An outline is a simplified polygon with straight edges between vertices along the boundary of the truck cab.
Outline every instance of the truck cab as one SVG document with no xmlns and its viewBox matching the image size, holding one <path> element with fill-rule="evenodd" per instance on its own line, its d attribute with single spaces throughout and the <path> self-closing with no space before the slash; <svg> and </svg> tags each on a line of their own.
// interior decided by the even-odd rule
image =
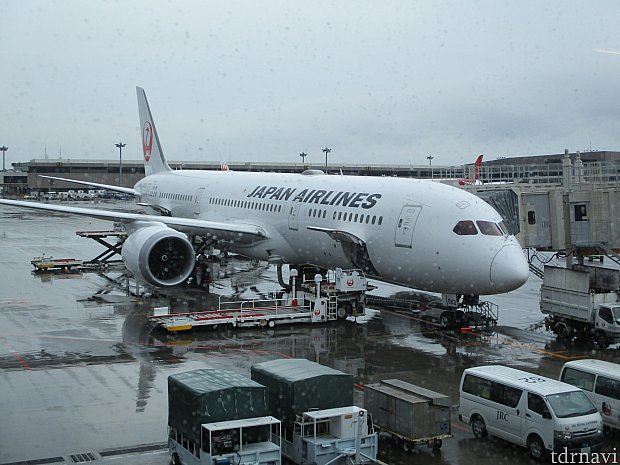
<svg viewBox="0 0 620 465">
<path fill-rule="evenodd" d="M 602 304 L 597 309 L 595 317 L 595 330 L 597 337 L 597 344 L 602 348 L 606 348 L 611 343 L 620 342 L 620 305 L 610 305 Z"/>
</svg>

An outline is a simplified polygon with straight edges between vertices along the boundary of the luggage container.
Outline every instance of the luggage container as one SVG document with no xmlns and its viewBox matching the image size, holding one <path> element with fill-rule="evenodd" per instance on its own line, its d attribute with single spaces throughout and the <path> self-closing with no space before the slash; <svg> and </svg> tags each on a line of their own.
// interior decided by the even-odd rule
<svg viewBox="0 0 620 465">
<path fill-rule="evenodd" d="M 280 359 L 261 363 L 252 366 L 251 371 L 252 380 L 266 387 L 269 393 L 270 414 L 280 420 L 286 435 L 289 439 L 297 417 L 311 410 L 353 406 L 353 379 L 351 375 L 342 372 L 305 359 Z"/>
<path fill-rule="evenodd" d="M 200 458 L 201 445 L 205 447 L 200 425 L 269 416 L 269 408 L 267 391 L 265 387 L 239 374 L 216 369 L 202 369 L 168 376 L 168 395 L 169 413 L 168 417 L 169 439 L 169 448 L 174 460 L 175 454 L 183 464 L 196 463 L 194 459 Z"/>
<path fill-rule="evenodd" d="M 423 443 L 436 450 L 441 448 L 443 439 L 452 437 L 451 426 L 450 400 L 448 396 L 396 379 L 388 379 L 376 384 L 371 384 L 364 386 L 365 407 L 372 416 L 372 421 L 376 430 L 386 433 L 399 442 L 405 451 L 409 451 L 417 444 Z"/>
</svg>

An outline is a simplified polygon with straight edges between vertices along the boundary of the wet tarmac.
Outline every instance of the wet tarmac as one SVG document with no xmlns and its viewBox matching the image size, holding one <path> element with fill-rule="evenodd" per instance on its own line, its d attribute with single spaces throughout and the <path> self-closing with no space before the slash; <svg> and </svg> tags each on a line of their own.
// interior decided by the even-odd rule
<svg viewBox="0 0 620 465">
<path fill-rule="evenodd" d="M 593 357 L 620 363 L 620 349 L 616 346 L 603 352 L 590 344 L 561 344 L 541 329 L 542 316 L 538 309 L 539 280 L 534 275 L 522 289 L 489 299 L 500 306 L 499 325 L 495 331 L 463 335 L 453 332 L 443 332 L 421 322 L 418 314 L 406 311 L 369 308 L 365 321 L 315 325 L 297 325 L 261 330 L 212 330 L 169 335 L 153 330 L 146 319 L 153 307 L 168 305 L 174 310 L 203 309 L 220 294 L 251 297 L 279 290 L 275 270 L 263 263 L 233 260 L 224 265 L 210 295 L 195 289 L 180 289 L 164 294 L 131 295 L 135 285 L 128 285 L 122 267 L 113 267 L 104 272 L 80 272 L 34 273 L 30 261 L 36 256 L 89 259 L 103 251 L 99 243 L 76 236 L 76 231 L 111 229 L 110 223 L 38 212 L 24 212 L 2 206 L 0 210 L 0 329 L 0 464 L 30 461 L 41 463 L 73 463 L 83 461 L 165 464 L 170 460 L 162 445 L 166 440 L 167 404 L 167 376 L 207 366 L 228 369 L 249 375 L 251 364 L 282 357 L 306 358 L 352 374 L 359 386 L 385 378 L 398 378 L 449 395 L 455 407 L 458 402 L 458 383 L 464 369 L 475 365 L 501 363 L 556 378 L 563 362 L 574 358 Z M 500 440 L 476 441 L 468 426 L 460 424 L 453 413 L 453 438 L 445 440 L 440 453 L 419 446 L 412 454 L 382 440 L 380 459 L 389 464 L 531 463 L 526 450 Z M 400 287 L 381 285 L 375 292 L 385 296 L 404 291 Z M 620 442 L 618 433 L 606 437 L 605 450 L 612 451 Z M 137 453 L 136 446 L 147 445 L 148 453 Z M 361 392 L 356 392 L 356 401 L 362 405 Z"/>
</svg>

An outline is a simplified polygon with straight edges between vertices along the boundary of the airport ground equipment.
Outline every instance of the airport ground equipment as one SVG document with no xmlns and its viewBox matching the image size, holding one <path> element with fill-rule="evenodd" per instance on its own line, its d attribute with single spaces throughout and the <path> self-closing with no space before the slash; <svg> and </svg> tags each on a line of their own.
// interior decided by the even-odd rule
<svg viewBox="0 0 620 465">
<path fill-rule="evenodd" d="M 281 442 L 283 456 L 295 463 L 325 465 L 329 463 L 350 463 L 359 464 L 375 460 L 377 452 L 377 435 L 374 431 L 366 410 L 353 405 L 353 379 L 351 375 L 305 359 L 279 359 L 253 365 L 251 369 L 252 379 L 268 388 L 271 414 L 282 421 L 282 431 Z"/>
<path fill-rule="evenodd" d="M 37 272 L 38 271 L 63 270 L 67 271 L 83 267 L 83 261 L 78 259 L 72 258 L 59 258 L 61 259 L 50 257 L 40 256 L 38 257 L 34 257 L 31 263 Z"/>
<path fill-rule="evenodd" d="M 308 411 L 299 416 L 295 422 L 293 433 L 287 437 L 281 437 L 282 455 L 296 464 L 313 464 L 317 465 L 340 464 L 358 464 L 376 462 L 378 446 L 378 434 L 374 431 L 372 423 L 366 410 L 356 406 L 346 406 L 337 408 Z"/>
<path fill-rule="evenodd" d="M 258 300 L 243 300 L 225 301 L 220 298 L 218 308 L 188 313 L 171 313 L 169 307 L 156 307 L 153 314 L 149 319 L 155 325 L 171 332 L 188 330 L 200 327 L 210 327 L 215 328 L 219 326 L 242 327 L 272 327 L 276 325 L 296 323 L 317 323 L 344 319 L 348 316 L 364 316 L 365 293 L 368 288 L 368 283 L 361 270 L 345 270 L 337 269 L 333 274 L 333 279 L 323 280 L 322 276 L 317 274 L 313 283 L 304 283 L 298 288 L 294 286 L 291 293 L 284 296 Z"/>
<path fill-rule="evenodd" d="M 372 417 L 372 422 L 376 431 L 387 434 L 395 441 L 400 444 L 405 451 L 411 451 L 416 444 L 425 444 L 435 450 L 441 449 L 443 439 L 452 437 L 451 428 L 450 397 L 397 379 L 387 379 L 375 384 L 364 385 L 364 405 Z"/>
<path fill-rule="evenodd" d="M 237 373 L 215 369 L 203 369 L 168 376 L 168 411 L 169 449 L 174 464 L 206 464 L 213 465 L 214 461 L 205 461 L 205 456 L 221 456 L 222 463 L 237 463 L 242 447 L 248 455 L 245 463 L 272 463 L 272 459 L 262 462 L 257 460 L 264 453 L 266 457 L 271 457 L 275 446 L 270 443 L 271 428 L 279 429 L 280 422 L 269 415 L 268 393 L 265 387 Z M 238 446 L 236 451 L 230 444 L 231 440 Z M 226 458 L 235 455 L 235 461 Z M 230 423 L 235 420 L 246 420 L 236 423 Z"/>
<path fill-rule="evenodd" d="M 545 318 L 545 327 L 562 339 L 583 338 L 594 339 L 600 348 L 606 348 L 611 344 L 620 342 L 620 274 L 619 270 L 579 265 L 574 265 L 572 269 L 548 266 L 545 267 L 543 283 L 541 287 L 540 308 L 542 313 L 549 315 Z"/>
</svg>

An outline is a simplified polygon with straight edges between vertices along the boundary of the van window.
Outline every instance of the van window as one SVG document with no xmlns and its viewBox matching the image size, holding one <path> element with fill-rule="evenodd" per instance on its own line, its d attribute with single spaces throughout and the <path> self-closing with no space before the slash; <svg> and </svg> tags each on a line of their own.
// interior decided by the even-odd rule
<svg viewBox="0 0 620 465">
<path fill-rule="evenodd" d="M 587 373 L 571 368 L 567 367 L 562 374 L 562 381 L 588 391 L 592 391 L 594 387 L 595 374 Z"/>
<path fill-rule="evenodd" d="M 597 412 L 592 403 L 587 397 L 583 391 L 574 391 L 570 392 L 567 392 L 549 395 L 547 399 L 557 418 L 562 418 L 577 417 L 592 414 Z"/>
<path fill-rule="evenodd" d="M 518 404 L 522 394 L 522 390 L 520 389 L 504 385 L 500 383 L 487 380 L 467 374 L 463 383 L 463 391 L 492 401 L 512 408 L 516 407 Z"/>
<path fill-rule="evenodd" d="M 541 396 L 532 393 L 528 393 L 527 400 L 528 403 L 527 408 L 532 411 L 542 416 L 545 413 L 549 413 L 549 410 L 544 400 Z"/>
<path fill-rule="evenodd" d="M 491 386 L 491 382 L 487 380 L 468 374 L 465 378 L 463 385 L 463 391 L 486 399 L 490 399 Z"/>
<path fill-rule="evenodd" d="M 520 398 L 521 398 L 522 390 L 517 388 L 512 387 L 501 384 L 500 383 L 492 382 L 491 391 L 491 400 L 493 401 L 509 407 L 514 408 L 518 405 Z"/>
<path fill-rule="evenodd" d="M 598 394 L 615 399 L 620 400 L 620 381 L 605 377 L 599 375 L 596 383 L 595 392 Z"/>
</svg>

